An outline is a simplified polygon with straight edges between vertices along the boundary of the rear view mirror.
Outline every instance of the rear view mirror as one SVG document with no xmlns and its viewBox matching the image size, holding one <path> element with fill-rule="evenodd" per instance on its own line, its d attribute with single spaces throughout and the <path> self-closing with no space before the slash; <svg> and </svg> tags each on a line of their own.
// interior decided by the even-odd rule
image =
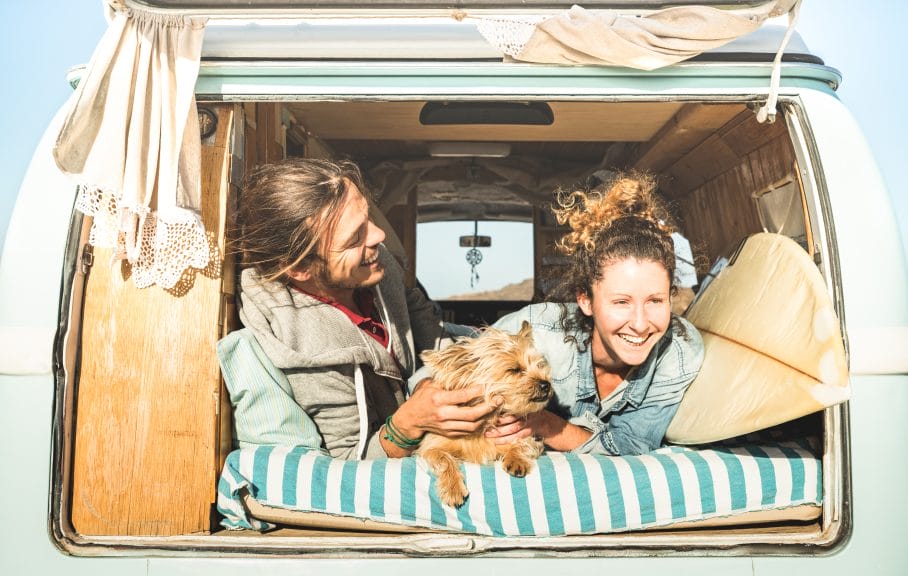
<svg viewBox="0 0 908 576">
<path fill-rule="evenodd" d="M 480 248 L 484 248 L 491 247 L 492 241 L 491 236 L 480 235 L 482 236 L 474 235 L 459 236 L 459 247 Z"/>
</svg>

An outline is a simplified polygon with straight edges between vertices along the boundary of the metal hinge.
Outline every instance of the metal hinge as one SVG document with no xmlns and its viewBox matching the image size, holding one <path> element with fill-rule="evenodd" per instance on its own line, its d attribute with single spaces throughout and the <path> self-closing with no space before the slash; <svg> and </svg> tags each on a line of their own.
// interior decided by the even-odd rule
<svg viewBox="0 0 908 576">
<path fill-rule="evenodd" d="M 88 271 L 94 265 L 93 245 L 87 243 L 83 245 L 80 261 L 81 266 L 80 268 L 82 275 L 87 275 Z"/>
</svg>

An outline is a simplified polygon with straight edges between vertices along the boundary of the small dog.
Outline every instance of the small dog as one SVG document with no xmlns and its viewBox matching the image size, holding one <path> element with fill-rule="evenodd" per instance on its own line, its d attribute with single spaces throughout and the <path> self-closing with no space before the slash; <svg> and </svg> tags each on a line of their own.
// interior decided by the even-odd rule
<svg viewBox="0 0 908 576">
<path fill-rule="evenodd" d="M 542 442 L 532 437 L 508 444 L 497 445 L 483 433 L 494 425 L 500 416 L 507 415 L 522 417 L 543 410 L 553 394 L 549 378 L 549 368 L 544 358 L 533 346 L 531 326 L 525 321 L 516 336 L 491 327 L 485 328 L 477 338 L 463 338 L 443 350 L 424 352 L 421 356 L 426 365 L 434 369 L 434 384 L 445 390 L 462 389 L 474 384 L 484 385 L 483 399 L 490 401 L 499 396 L 504 402 L 487 416 L 479 430 L 468 436 L 450 438 L 430 433 L 425 435 L 416 453 L 424 459 L 437 477 L 437 491 L 442 502 L 455 508 L 462 505 L 468 493 L 458 462 L 463 461 L 485 464 L 501 459 L 504 470 L 512 476 L 524 477 L 532 468 L 533 462 L 543 450 Z"/>
</svg>

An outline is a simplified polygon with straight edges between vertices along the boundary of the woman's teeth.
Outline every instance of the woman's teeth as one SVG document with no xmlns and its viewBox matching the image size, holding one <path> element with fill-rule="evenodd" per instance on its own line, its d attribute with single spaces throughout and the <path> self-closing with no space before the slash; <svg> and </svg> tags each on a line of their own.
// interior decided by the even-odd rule
<svg viewBox="0 0 908 576">
<path fill-rule="evenodd" d="M 647 339 L 647 337 L 643 337 L 633 336 L 622 334 L 617 334 L 621 339 L 630 344 L 635 346 L 639 346 L 643 344 Z"/>
<path fill-rule="evenodd" d="M 362 265 L 365 266 L 369 266 L 377 262 L 379 258 L 379 254 L 375 254 L 371 259 L 364 260 Z"/>
</svg>

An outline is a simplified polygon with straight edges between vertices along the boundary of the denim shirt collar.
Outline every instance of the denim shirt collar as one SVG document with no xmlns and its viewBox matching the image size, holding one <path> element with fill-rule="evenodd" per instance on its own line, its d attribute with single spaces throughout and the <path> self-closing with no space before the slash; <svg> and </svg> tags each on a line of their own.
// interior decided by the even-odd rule
<svg viewBox="0 0 908 576">
<path fill-rule="evenodd" d="M 631 369 L 625 379 L 628 384 L 622 396 L 612 407 L 609 411 L 613 412 L 621 409 L 628 404 L 636 408 L 641 405 L 649 388 L 660 352 L 671 341 L 673 331 L 669 329 L 656 344 L 653 350 L 642 364 Z M 579 377 L 577 383 L 576 399 L 581 400 L 594 401 L 598 395 L 592 359 L 591 344 L 587 343 L 582 351 L 578 351 L 576 358 L 576 365 Z M 584 334 L 575 334 L 579 342 L 583 341 Z"/>
</svg>

